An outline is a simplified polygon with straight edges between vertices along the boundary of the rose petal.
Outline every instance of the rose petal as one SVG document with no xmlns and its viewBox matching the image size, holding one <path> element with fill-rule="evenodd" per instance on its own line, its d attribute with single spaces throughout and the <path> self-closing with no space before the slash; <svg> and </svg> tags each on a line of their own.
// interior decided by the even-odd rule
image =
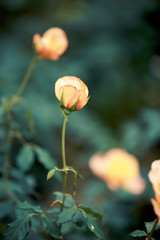
<svg viewBox="0 0 160 240">
<path fill-rule="evenodd" d="M 157 216 L 159 220 L 159 225 L 160 223 L 160 202 L 159 202 L 156 200 L 152 198 L 151 201 L 151 202 L 153 206 L 154 211 Z"/>
<path fill-rule="evenodd" d="M 69 85 L 75 87 L 76 87 L 77 90 L 81 90 L 84 91 L 84 92 L 88 98 L 88 89 L 85 83 L 80 79 L 76 77 L 72 76 L 65 76 L 63 77 L 58 79 L 55 85 L 55 91 L 56 97 L 59 90 L 59 88 L 63 87 L 61 86 Z"/>
</svg>

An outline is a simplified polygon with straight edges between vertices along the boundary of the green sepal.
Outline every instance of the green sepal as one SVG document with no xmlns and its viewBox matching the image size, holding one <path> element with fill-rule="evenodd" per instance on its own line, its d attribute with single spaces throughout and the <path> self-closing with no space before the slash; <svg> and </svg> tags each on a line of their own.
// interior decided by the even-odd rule
<svg viewBox="0 0 160 240">
<path fill-rule="evenodd" d="M 63 89 L 60 102 L 61 102 L 61 105 L 64 106 L 64 100 L 63 93 L 64 89 Z"/>
<path fill-rule="evenodd" d="M 61 104 L 60 107 L 61 110 L 64 116 L 65 117 L 67 117 L 73 112 L 71 111 L 70 110 L 66 108 Z"/>
<path fill-rule="evenodd" d="M 79 97 L 78 100 L 69 108 L 68 108 L 72 113 L 72 111 L 76 111 L 78 104 Z"/>
</svg>

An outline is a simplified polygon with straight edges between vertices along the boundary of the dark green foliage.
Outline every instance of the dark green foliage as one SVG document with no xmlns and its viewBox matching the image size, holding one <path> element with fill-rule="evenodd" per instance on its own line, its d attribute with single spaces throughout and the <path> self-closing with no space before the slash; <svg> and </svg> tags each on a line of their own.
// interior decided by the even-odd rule
<svg viewBox="0 0 160 240">
<path fill-rule="evenodd" d="M 5 234 L 5 240 L 22 240 L 26 238 L 26 237 L 29 233 L 31 229 L 31 221 L 32 215 L 28 215 L 30 216 L 25 216 L 27 217 L 17 219 L 13 222 L 8 225 L 8 228 Z"/>
<path fill-rule="evenodd" d="M 18 155 L 17 156 L 17 164 L 22 171 L 26 171 L 30 169 L 33 164 L 34 160 L 34 153 L 32 149 L 29 145 L 24 145 L 26 146 L 22 147 Z"/>
<path fill-rule="evenodd" d="M 35 145 L 34 150 L 37 155 L 37 158 L 40 163 L 47 169 L 50 170 L 55 167 L 55 161 L 51 156 L 48 151 L 45 150 L 37 146 L 36 147 Z"/>
<path fill-rule="evenodd" d="M 41 216 L 41 220 L 43 225 L 45 229 L 48 233 L 49 235 L 55 238 L 61 239 L 60 238 L 61 234 L 59 229 L 57 223 L 45 215 L 42 214 Z"/>
<path fill-rule="evenodd" d="M 77 206 L 86 212 L 86 213 L 90 214 L 98 220 L 101 221 L 102 219 L 102 217 L 99 213 L 95 212 L 90 208 L 83 205 L 79 205 Z"/>
<path fill-rule="evenodd" d="M 74 205 L 73 200 L 70 195 L 68 195 L 65 197 L 64 206 L 67 207 L 73 207 Z M 56 192 L 52 193 L 55 195 L 56 200 L 58 200 L 62 201 L 63 197 L 63 193 L 61 192 Z"/>
<path fill-rule="evenodd" d="M 145 226 L 147 230 L 147 233 L 150 233 L 151 232 L 154 225 L 156 221 L 156 218 L 154 221 L 150 222 L 145 222 Z M 160 229 L 160 225 L 158 223 L 155 228 L 155 230 L 159 230 Z"/>
<path fill-rule="evenodd" d="M 65 208 L 67 209 L 64 208 L 60 214 L 58 216 L 58 222 L 61 223 L 65 223 L 72 220 L 73 215 L 75 214 L 77 209 L 75 205 L 74 207 L 70 208 Z"/>
<path fill-rule="evenodd" d="M 58 222 L 61 223 L 66 223 L 70 221 L 79 227 L 84 228 L 88 227 L 89 230 L 100 239 L 104 239 L 104 236 L 98 225 L 96 218 L 90 216 L 83 210 L 78 206 L 74 206 L 69 208 L 64 208 L 60 213 L 58 216 Z M 93 211 L 91 209 L 87 208 L 86 207 L 87 212 L 92 213 L 93 215 Z"/>
<path fill-rule="evenodd" d="M 18 208 L 25 210 L 31 209 L 32 210 L 37 213 L 42 213 L 42 210 L 40 206 L 36 206 L 32 205 L 29 203 L 25 201 L 26 202 L 20 203 L 18 204 L 17 207 Z"/>
<path fill-rule="evenodd" d="M 13 204 L 11 200 L 6 200 L 2 202 L 0 202 L 0 219 L 4 218 L 4 217 L 8 216 L 13 209 Z"/>
<path fill-rule="evenodd" d="M 104 235 L 102 231 L 101 231 L 95 218 L 94 218 L 90 216 L 84 211 L 82 209 L 82 214 L 85 220 L 85 222 L 89 230 L 99 238 L 102 239 L 104 239 Z"/>
<path fill-rule="evenodd" d="M 130 233 L 130 236 L 135 237 L 140 237 L 147 236 L 147 233 L 145 231 L 139 230 L 135 230 L 137 231 L 132 231 L 134 232 Z"/>
<path fill-rule="evenodd" d="M 79 227 L 84 228 L 86 228 L 87 227 L 84 217 L 83 217 L 81 209 L 80 211 L 78 208 L 72 218 L 72 222 Z"/>
</svg>

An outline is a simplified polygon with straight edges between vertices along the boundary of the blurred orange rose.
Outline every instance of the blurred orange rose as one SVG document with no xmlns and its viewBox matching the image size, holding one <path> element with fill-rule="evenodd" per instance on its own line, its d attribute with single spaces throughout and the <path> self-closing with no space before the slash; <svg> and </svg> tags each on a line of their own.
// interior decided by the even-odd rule
<svg viewBox="0 0 160 240">
<path fill-rule="evenodd" d="M 116 190 L 119 188 L 125 190 L 134 194 L 139 194 L 143 192 L 145 188 L 145 182 L 141 177 L 140 175 L 139 164 L 138 160 L 132 155 L 122 149 L 111 149 L 104 154 L 98 153 L 92 156 L 92 157 L 89 162 L 89 166 L 93 173 L 99 177 L 99 178 L 103 179 L 111 190 Z"/>
<path fill-rule="evenodd" d="M 56 81 L 55 88 L 55 92 L 56 96 L 61 103 L 63 107 L 64 107 L 72 111 L 81 109 L 82 108 L 87 104 L 88 100 L 88 89 L 84 82 L 78 78 L 77 77 L 69 76 L 65 76 L 61 78 L 60 78 Z"/>
<path fill-rule="evenodd" d="M 44 58 L 57 61 L 61 55 L 65 52 L 68 46 L 68 40 L 65 32 L 60 28 L 54 27 L 55 28 L 51 28 L 45 32 L 42 36 L 42 38 L 39 34 L 35 34 L 33 37 L 33 43 L 35 47 L 36 52 Z"/>
<path fill-rule="evenodd" d="M 156 160 L 152 163 L 151 168 L 151 169 L 148 174 L 149 179 L 152 184 L 153 189 L 155 193 L 155 199 L 152 198 L 151 200 L 154 210 L 155 214 L 158 216 L 159 222 L 160 224 L 160 160 Z"/>
</svg>

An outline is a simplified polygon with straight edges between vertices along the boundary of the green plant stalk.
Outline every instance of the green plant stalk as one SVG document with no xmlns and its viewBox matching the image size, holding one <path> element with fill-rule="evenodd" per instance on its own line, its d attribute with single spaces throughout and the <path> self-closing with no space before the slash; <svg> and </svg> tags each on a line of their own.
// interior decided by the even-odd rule
<svg viewBox="0 0 160 240">
<path fill-rule="evenodd" d="M 152 235 L 155 229 L 158 222 L 158 217 L 155 222 L 149 235 L 146 239 L 147 240 L 151 240 Z"/>
<path fill-rule="evenodd" d="M 16 204 L 17 202 L 18 204 L 19 200 L 14 194 L 8 187 L 8 181 L 10 166 L 10 155 L 11 147 L 13 139 L 13 137 L 11 133 L 11 131 L 9 131 L 8 139 L 7 140 L 8 148 L 6 152 L 5 153 L 4 160 L 4 164 L 3 179 L 3 188 L 4 190 Z"/>
<path fill-rule="evenodd" d="M 43 58 L 39 56 L 35 56 L 35 58 L 34 56 L 29 67 L 20 85 L 16 94 L 17 96 L 21 96 L 25 88 L 32 73 L 34 68 L 35 68 L 36 65 L 38 61 L 42 59 Z"/>
<path fill-rule="evenodd" d="M 11 135 L 9 130 L 9 133 L 7 141 L 8 148 L 6 152 L 5 153 L 4 160 L 4 164 L 3 179 L 3 184 L 4 188 L 7 188 L 8 182 L 8 178 L 10 166 L 10 152 L 12 143 L 12 139 L 13 140 Z"/>
<path fill-rule="evenodd" d="M 63 207 L 65 199 L 66 188 L 67 176 L 66 166 L 65 151 L 65 133 L 67 120 L 67 116 L 65 116 L 63 124 L 62 133 L 62 153 L 63 167 L 64 171 L 63 186 L 63 197 L 61 207 L 61 212 L 63 209 Z"/>
</svg>

